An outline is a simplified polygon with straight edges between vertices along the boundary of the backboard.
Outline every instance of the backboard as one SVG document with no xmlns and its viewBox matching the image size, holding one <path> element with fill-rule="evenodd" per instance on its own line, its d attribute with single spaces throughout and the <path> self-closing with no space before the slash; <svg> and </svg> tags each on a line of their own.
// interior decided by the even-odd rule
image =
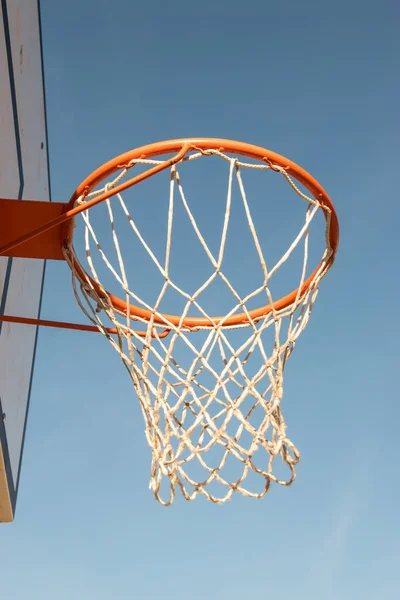
<svg viewBox="0 0 400 600">
<path fill-rule="evenodd" d="M 42 59 L 39 3 L 35 0 L 0 0 L 0 197 L 7 198 L 49 200 L 49 183 Z M 37 327 L 0 322 L 0 522 L 9 522 L 14 518 L 35 354 L 37 335 Z M 37 318 L 39 313 L 45 264 L 43 260 L 0 257 L 0 313 Z"/>
</svg>

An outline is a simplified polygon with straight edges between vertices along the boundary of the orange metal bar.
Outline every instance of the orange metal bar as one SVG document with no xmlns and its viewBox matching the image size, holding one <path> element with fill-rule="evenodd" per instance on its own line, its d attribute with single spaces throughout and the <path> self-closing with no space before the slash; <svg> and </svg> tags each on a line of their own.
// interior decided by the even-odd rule
<svg viewBox="0 0 400 600">
<path fill-rule="evenodd" d="M 95 326 L 82 324 L 78 324 L 65 322 L 19 317 L 7 315 L 0 315 L 0 321 L 12 323 L 16 323 L 30 325 L 42 326 L 66 329 L 100 333 L 99 329 Z M 170 330 L 164 330 L 158 334 L 158 337 L 163 338 L 170 334 Z M 117 328 L 105 328 L 106 331 L 111 334 L 118 334 Z M 141 337 L 145 337 L 147 332 L 138 331 L 134 332 Z"/>
<path fill-rule="evenodd" d="M 134 185 L 171 166 L 182 159 L 190 147 L 186 145 L 173 157 L 139 174 L 135 177 L 122 183 L 109 191 L 96 197 L 82 205 L 71 208 L 71 203 L 67 204 L 60 204 L 64 207 L 62 213 L 48 221 L 41 220 L 45 217 L 46 209 L 37 207 L 39 224 L 26 230 L 29 219 L 24 216 L 23 211 L 28 209 L 20 203 L 22 201 L 13 201 L 16 205 L 18 204 L 20 209 L 19 216 L 15 223 L 14 228 L 21 227 L 18 236 L 1 245 L 0 248 L 0 256 L 16 256 L 14 249 L 24 243 L 26 249 L 30 247 L 27 243 L 37 236 L 41 236 L 53 228 L 57 228 L 80 213 L 102 202 L 109 197 L 121 192 L 127 188 Z M 69 226 L 67 232 L 68 239 L 72 239 L 72 227 Z M 59 241 L 61 251 L 63 245 L 67 243 L 67 239 Z M 35 243 L 34 250 L 37 253 L 39 245 Z M 22 255 L 27 258 L 33 258 L 28 254 Z M 39 205 L 46 204 L 52 205 L 53 203 L 44 203 L 40 202 Z M 35 256 L 35 258 L 46 258 L 46 256 Z M 0 241 L 2 239 L 4 232 L 1 232 Z M 25 201 L 26 204 L 32 201 Z M 65 231 L 61 229 L 58 231 Z M 59 232 L 55 234 L 57 236 Z"/>
</svg>

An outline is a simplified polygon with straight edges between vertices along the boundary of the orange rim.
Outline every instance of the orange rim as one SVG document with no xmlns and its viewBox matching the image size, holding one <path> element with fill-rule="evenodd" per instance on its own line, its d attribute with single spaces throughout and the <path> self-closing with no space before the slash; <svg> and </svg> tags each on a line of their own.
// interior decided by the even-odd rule
<svg viewBox="0 0 400 600">
<path fill-rule="evenodd" d="M 185 138 L 155 143 L 140 147 L 118 156 L 106 163 L 95 171 L 81 183 L 72 196 L 68 204 L 68 209 L 72 210 L 78 198 L 85 197 L 102 181 L 135 159 L 148 159 L 153 157 L 175 153 L 175 156 L 161 164 L 160 168 L 152 168 L 113 189 L 107 191 L 96 198 L 96 204 L 153 175 L 181 161 L 188 152 L 199 150 L 214 150 L 244 156 L 270 164 L 271 168 L 275 166 L 283 168 L 295 179 L 305 187 L 320 205 L 326 220 L 330 217 L 329 245 L 332 251 L 330 257 L 325 263 L 321 262 L 303 284 L 299 293 L 299 287 L 273 303 L 248 311 L 250 318 L 256 320 L 268 314 L 273 310 L 278 311 L 288 307 L 294 302 L 298 295 L 303 296 L 310 286 L 315 276 L 322 269 L 325 273 L 334 262 L 339 242 L 339 224 L 335 208 L 327 193 L 317 180 L 304 169 L 283 156 L 261 147 L 241 142 L 215 138 Z M 149 310 L 133 305 L 128 306 L 126 302 L 110 293 L 106 292 L 115 309 L 124 313 L 129 312 L 131 317 L 149 321 L 153 318 L 156 324 L 166 326 L 166 321 L 175 326 L 180 325 L 189 329 L 195 329 L 201 327 L 210 327 L 223 322 L 223 327 L 239 325 L 250 321 L 246 313 L 239 313 L 227 318 L 223 316 L 211 317 L 212 321 L 204 317 L 187 317 L 182 320 L 181 316 L 161 313 L 163 316 L 153 316 Z M 77 257 L 70 245 L 73 234 L 73 224 L 70 220 L 65 230 L 65 242 L 71 249 L 71 259 L 80 278 L 90 280 L 98 293 L 103 296 L 102 288 L 93 280 L 81 266 Z M 86 209 L 81 205 L 79 212 Z"/>
</svg>

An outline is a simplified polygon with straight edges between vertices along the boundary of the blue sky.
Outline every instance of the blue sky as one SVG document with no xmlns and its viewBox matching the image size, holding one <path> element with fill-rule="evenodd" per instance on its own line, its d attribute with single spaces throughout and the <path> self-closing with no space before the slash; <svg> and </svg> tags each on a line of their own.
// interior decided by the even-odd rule
<svg viewBox="0 0 400 600">
<path fill-rule="evenodd" d="M 145 9 L 129 1 L 72 0 L 67 3 L 41 1 L 53 201 L 67 201 L 77 184 L 98 165 L 117 154 L 152 141 L 191 135 L 233 138 L 256 143 L 286 155 L 312 172 L 334 201 L 341 222 L 341 240 L 337 263 L 324 281 L 311 321 L 287 367 L 283 408 L 302 458 L 294 485 L 288 489 L 275 486 L 261 502 L 238 497 L 222 507 L 213 505 L 201 498 L 190 504 L 180 499 L 167 510 L 157 504 L 148 488 L 149 452 L 144 438 L 142 418 L 132 385 L 113 350 L 99 336 L 54 330 L 40 331 L 16 520 L 0 529 L 1 594 L 6 600 L 46 599 L 238 599 L 253 597 L 344 600 L 400 597 L 398 566 L 400 556 L 397 475 L 399 333 L 398 226 L 400 211 L 396 173 L 398 166 L 398 5 L 393 1 L 284 2 L 276 6 L 270 2 L 153 2 Z M 43 318 L 83 321 L 71 293 L 70 274 L 66 265 L 48 263 L 42 310 Z"/>
</svg>

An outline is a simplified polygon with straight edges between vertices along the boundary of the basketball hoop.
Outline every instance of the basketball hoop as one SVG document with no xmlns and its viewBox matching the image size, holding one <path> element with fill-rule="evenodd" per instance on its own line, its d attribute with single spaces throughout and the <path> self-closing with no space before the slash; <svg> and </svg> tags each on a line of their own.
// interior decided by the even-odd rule
<svg viewBox="0 0 400 600">
<path fill-rule="evenodd" d="M 286 435 L 286 426 L 281 410 L 284 368 L 299 336 L 306 326 L 323 278 L 333 263 L 338 246 L 339 230 L 335 209 L 322 186 L 301 167 L 281 156 L 258 146 L 222 139 L 198 138 L 167 141 L 148 145 L 119 156 L 95 171 L 77 189 L 68 203 L 51 209 L 38 202 L 34 223 L 20 212 L 19 227 L 1 239 L 0 254 L 65 259 L 71 269 L 74 295 L 81 309 L 91 323 L 90 327 L 101 332 L 117 351 L 133 382 L 144 416 L 146 437 L 152 452 L 150 486 L 159 502 L 164 505 L 172 504 L 177 488 L 188 501 L 201 494 L 215 503 L 225 502 L 237 491 L 249 497 L 262 498 L 273 481 L 286 486 L 293 482 L 300 453 Z M 267 269 L 260 240 L 254 223 L 241 172 L 252 169 L 262 170 L 274 177 L 281 177 L 305 204 L 305 220 L 290 246 L 273 268 Z M 186 198 L 180 174 L 185 164 L 213 158 L 229 166 L 225 213 L 219 250 L 216 256 L 209 248 Z M 161 264 L 142 236 L 122 196 L 125 190 L 167 169 L 170 175 L 165 261 Z M 233 186 L 237 187 L 263 275 L 258 287 L 241 296 L 224 271 L 223 262 L 230 219 Z M 177 284 L 170 274 L 170 256 L 176 195 L 179 199 L 199 243 L 212 265 L 213 274 L 191 294 Z M 140 297 L 140 291 L 131 287 L 114 217 L 115 203 L 124 212 L 133 235 L 158 269 L 162 282 L 157 300 L 151 305 Z M 303 258 L 298 287 L 274 300 L 270 287 L 271 279 L 293 253 L 302 247 Z M 109 260 L 98 239 L 90 209 L 102 202 L 106 203 L 118 266 Z M 309 231 L 312 220 L 321 210 L 325 219 L 325 247 L 319 263 L 311 273 L 307 272 Z M 222 281 L 231 294 L 232 304 L 226 315 L 210 314 L 202 304 L 202 293 L 218 279 Z M 162 312 L 160 306 L 169 289 L 184 301 L 184 308 L 178 315 Z M 122 291 L 120 297 L 107 290 L 93 258 L 93 253 Z M 73 246 L 75 221 L 81 215 L 84 237 L 84 259 L 79 257 Z M 289 471 L 287 477 L 281 478 L 274 473 L 274 461 L 278 456 Z M 272 348 L 265 348 L 265 338 L 270 330 L 274 332 Z M 14 209 L 3 200 L 0 209 L 3 214 Z M 247 308 L 259 296 L 264 298 L 257 308 Z M 240 343 L 235 345 L 235 331 L 244 330 Z M 130 173 L 139 167 L 145 169 L 131 178 Z M 162 487 L 165 479 L 168 483 L 168 492 Z M 245 372 L 251 363 L 251 373 Z M 232 458 L 237 466 L 231 468 Z"/>
</svg>

